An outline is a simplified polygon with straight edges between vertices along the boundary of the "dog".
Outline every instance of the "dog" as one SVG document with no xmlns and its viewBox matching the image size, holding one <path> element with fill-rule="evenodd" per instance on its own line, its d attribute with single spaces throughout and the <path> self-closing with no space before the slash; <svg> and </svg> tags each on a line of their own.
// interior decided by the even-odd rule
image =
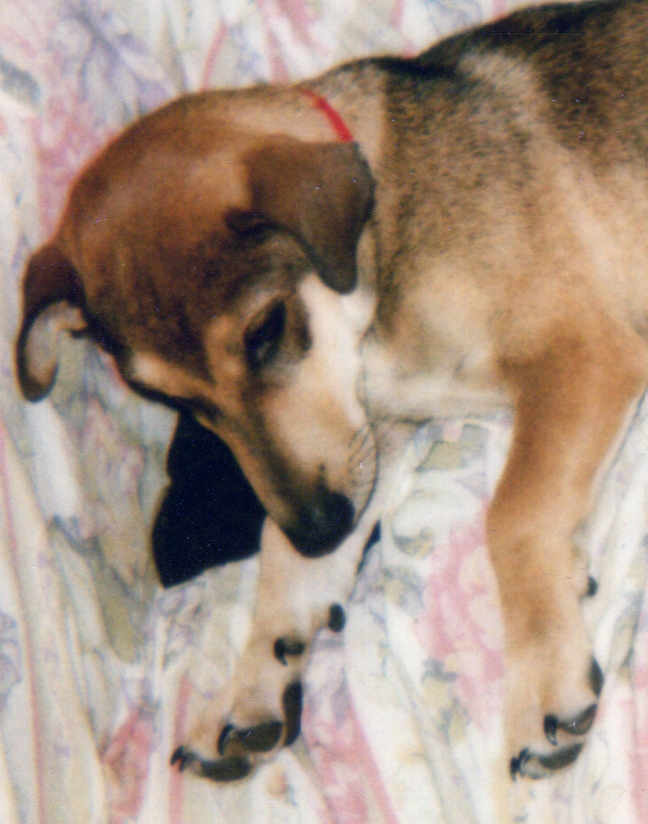
<svg viewBox="0 0 648 824">
<path fill-rule="evenodd" d="M 78 177 L 55 236 L 31 257 L 25 272 L 23 322 L 17 341 L 17 369 L 22 392 L 32 402 L 46 395 L 56 378 L 59 334 L 88 335 L 113 356 L 125 381 L 138 392 L 188 413 L 227 444 L 268 514 L 261 533 L 261 572 L 254 627 L 226 697 L 171 758 L 179 767 L 219 781 L 239 779 L 298 735 L 302 674 L 313 635 L 321 626 L 343 629 L 344 605 L 388 487 L 389 460 L 411 427 L 434 416 L 514 409 L 512 445 L 487 515 L 487 543 L 498 586 L 504 629 L 507 757 L 512 776 L 544 777 L 576 760 L 594 720 L 603 680 L 584 626 L 580 602 L 594 588 L 573 536 L 586 517 L 597 480 L 648 380 L 648 84 L 644 54 L 648 36 L 647 0 L 597 0 L 532 8 L 444 40 L 416 58 L 377 57 L 344 64 L 309 82 L 188 95 L 141 119 L 114 140 Z"/>
</svg>

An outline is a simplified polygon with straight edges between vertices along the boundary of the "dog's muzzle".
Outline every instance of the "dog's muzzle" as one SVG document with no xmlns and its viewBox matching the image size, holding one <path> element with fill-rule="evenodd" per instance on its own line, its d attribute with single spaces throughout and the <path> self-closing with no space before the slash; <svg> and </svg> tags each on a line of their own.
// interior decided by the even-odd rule
<svg viewBox="0 0 648 824">
<path fill-rule="evenodd" d="M 355 507 L 347 497 L 340 493 L 325 491 L 318 496 L 315 502 L 303 505 L 299 509 L 296 522 L 283 531 L 298 551 L 307 557 L 318 557 L 334 550 L 351 531 L 355 521 Z"/>
</svg>

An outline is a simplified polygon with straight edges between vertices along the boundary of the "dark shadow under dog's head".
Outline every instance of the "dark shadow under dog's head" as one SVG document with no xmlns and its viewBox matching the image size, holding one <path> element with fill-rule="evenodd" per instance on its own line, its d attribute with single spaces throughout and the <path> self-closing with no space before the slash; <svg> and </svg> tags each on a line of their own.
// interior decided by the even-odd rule
<svg viewBox="0 0 648 824">
<path fill-rule="evenodd" d="M 359 333 L 348 320 L 345 301 L 356 285 L 356 246 L 372 205 L 372 179 L 354 143 L 304 141 L 285 134 L 257 134 L 223 119 L 211 104 L 218 96 L 204 95 L 183 99 L 133 125 L 88 166 L 75 185 L 56 236 L 30 259 L 25 279 L 23 321 L 17 347 L 18 374 L 24 394 L 33 401 L 45 395 L 55 380 L 60 332 L 88 333 L 114 356 L 124 378 L 139 391 L 188 410 L 228 443 L 267 510 L 301 551 L 315 555 L 335 547 L 350 529 L 371 493 L 376 459 L 367 443 L 366 419 L 356 395 Z"/>
</svg>

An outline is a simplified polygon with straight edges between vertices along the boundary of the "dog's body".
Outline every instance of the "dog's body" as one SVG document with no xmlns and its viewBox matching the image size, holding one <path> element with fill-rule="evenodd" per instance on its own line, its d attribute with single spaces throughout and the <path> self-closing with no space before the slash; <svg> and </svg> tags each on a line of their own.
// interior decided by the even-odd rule
<svg viewBox="0 0 648 824">
<path fill-rule="evenodd" d="M 644 52 L 648 37 L 648 1 L 624 1 L 537 8 L 443 42 L 414 61 L 382 58 L 345 65 L 309 83 L 189 96 L 147 117 L 126 131 L 80 176 L 55 239 L 32 258 L 26 275 L 24 321 L 17 349 L 21 386 L 31 400 L 45 395 L 55 378 L 58 332 L 87 330 L 114 355 L 125 378 L 136 388 L 187 408 L 229 444 L 272 519 L 264 526 L 259 601 L 252 635 L 229 694 L 176 759 L 217 780 L 238 777 L 296 734 L 300 674 L 313 633 L 328 621 L 340 624 L 339 602 L 347 596 L 379 507 L 384 437 L 395 438 L 393 421 L 418 422 L 440 414 L 478 412 L 509 404 L 516 412 L 511 453 L 488 514 L 487 537 L 503 610 L 507 675 L 507 726 L 512 772 L 540 777 L 575 760 L 594 717 L 602 675 L 592 658 L 579 604 L 589 587 L 585 564 L 573 547 L 572 535 L 586 514 L 593 480 L 648 378 L 648 88 Z"/>
</svg>

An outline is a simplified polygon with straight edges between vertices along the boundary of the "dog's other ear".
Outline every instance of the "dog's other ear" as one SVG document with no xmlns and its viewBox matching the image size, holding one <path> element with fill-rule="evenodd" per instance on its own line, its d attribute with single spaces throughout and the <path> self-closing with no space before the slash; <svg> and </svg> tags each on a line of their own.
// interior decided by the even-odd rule
<svg viewBox="0 0 648 824">
<path fill-rule="evenodd" d="M 373 203 L 373 180 L 366 162 L 355 143 L 308 143 L 289 138 L 277 138 L 250 152 L 245 159 L 252 197 L 251 217 L 257 217 L 294 234 L 304 244 L 324 282 L 332 288 L 342 293 L 350 292 L 356 285 L 356 245 Z"/>
<path fill-rule="evenodd" d="M 18 377 L 23 394 L 29 401 L 37 401 L 48 393 L 55 379 L 59 354 L 59 337 L 62 332 L 80 332 L 86 328 L 86 321 L 82 309 L 84 301 L 83 290 L 77 273 L 69 261 L 55 244 L 51 243 L 43 247 L 32 256 L 28 264 L 23 285 L 23 310 L 22 323 L 16 346 L 16 360 Z"/>
</svg>

